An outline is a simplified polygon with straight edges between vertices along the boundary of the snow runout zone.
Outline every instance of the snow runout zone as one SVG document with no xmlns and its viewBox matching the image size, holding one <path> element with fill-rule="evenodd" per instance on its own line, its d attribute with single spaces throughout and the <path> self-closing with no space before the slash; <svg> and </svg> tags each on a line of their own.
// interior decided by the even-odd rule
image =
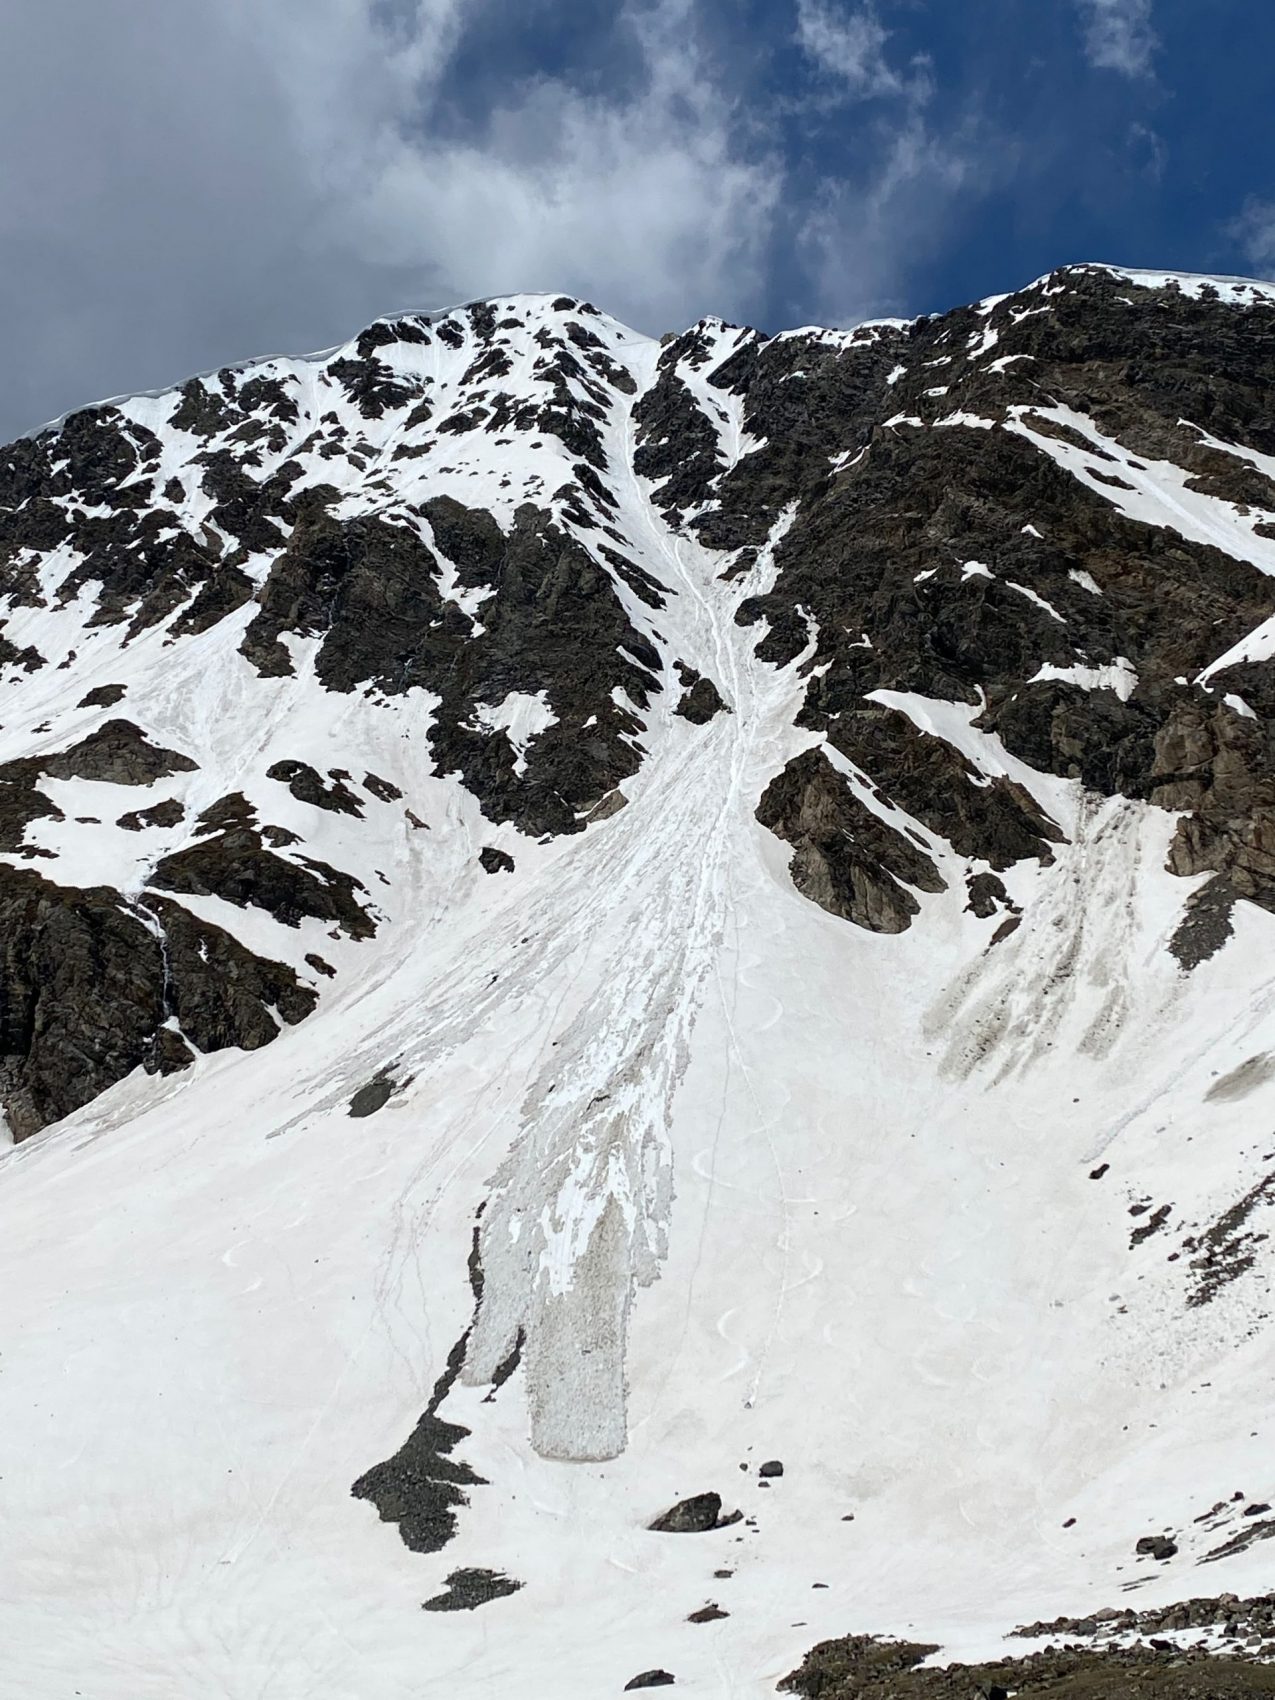
<svg viewBox="0 0 1275 1700">
<path fill-rule="evenodd" d="M 769 337 L 710 318 L 659 344 L 571 297 L 513 296 L 383 320 L 312 360 L 264 360 L 76 414 L 0 452 L 0 1250 L 8 1302 L 0 1326 L 0 1628 L 9 1683 L 33 1700 L 245 1700 L 525 1692 L 587 1700 L 656 1674 L 690 1694 L 762 1697 L 820 1644 L 870 1632 L 940 1649 L 925 1661 L 1000 1667 L 1016 1624 L 1161 1622 L 1181 1603 L 1212 1649 L 1236 1650 L 1197 1598 L 1271 1589 L 1275 1108 L 1274 438 L 1275 302 L 1266 286 L 1080 266 L 950 315 Z M 713 1515 L 659 1526 L 687 1502 Z"/>
</svg>

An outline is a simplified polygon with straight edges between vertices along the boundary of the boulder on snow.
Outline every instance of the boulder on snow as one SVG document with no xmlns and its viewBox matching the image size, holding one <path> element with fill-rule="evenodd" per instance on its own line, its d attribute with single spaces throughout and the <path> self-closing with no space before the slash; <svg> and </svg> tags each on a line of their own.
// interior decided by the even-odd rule
<svg viewBox="0 0 1275 1700">
<path fill-rule="evenodd" d="M 736 1511 L 724 1517 L 721 1514 L 722 1500 L 719 1494 L 709 1491 L 678 1502 L 648 1525 L 649 1529 L 658 1532 L 706 1532 L 733 1524 L 741 1519 L 742 1512 Z"/>
<path fill-rule="evenodd" d="M 363 1085 L 351 1096 L 348 1112 L 352 1118 L 362 1118 L 373 1114 L 384 1105 L 395 1089 L 398 1083 L 389 1075 L 381 1075 Z"/>
</svg>

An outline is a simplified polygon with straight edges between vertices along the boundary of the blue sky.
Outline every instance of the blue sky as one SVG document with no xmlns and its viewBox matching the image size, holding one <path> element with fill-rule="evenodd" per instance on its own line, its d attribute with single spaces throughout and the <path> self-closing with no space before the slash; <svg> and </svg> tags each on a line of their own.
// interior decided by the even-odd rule
<svg viewBox="0 0 1275 1700">
<path fill-rule="evenodd" d="M 0 0 L 7 49 L 0 76 L 0 294 L 0 435 L 102 394 L 172 382 L 190 371 L 264 352 L 297 352 L 343 339 L 379 312 L 519 289 L 568 289 L 655 333 L 713 311 L 770 328 L 944 309 L 1077 260 L 1264 275 L 1275 273 L 1275 7 L 1258 0 L 276 0 L 41 0 Z"/>
</svg>

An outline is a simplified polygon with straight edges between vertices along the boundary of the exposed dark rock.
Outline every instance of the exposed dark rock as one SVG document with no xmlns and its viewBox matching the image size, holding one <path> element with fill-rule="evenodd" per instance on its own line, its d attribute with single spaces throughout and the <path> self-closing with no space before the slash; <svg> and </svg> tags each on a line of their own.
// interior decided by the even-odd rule
<svg viewBox="0 0 1275 1700">
<path fill-rule="evenodd" d="M 23 852 L 26 828 L 33 821 L 42 818 L 61 821 L 64 817 L 62 811 L 32 783 L 33 764 L 25 762 L 11 762 L 0 769 L 0 851 Z"/>
<path fill-rule="evenodd" d="M 599 556 L 609 564 L 622 580 L 646 606 L 657 609 L 665 607 L 668 593 L 666 588 L 651 574 L 624 555 L 605 544 L 599 543 L 596 548 Z M 692 680 L 684 679 L 683 684 L 689 684 Z M 694 670 L 687 669 L 688 674 Z"/>
<path fill-rule="evenodd" d="M 384 1105 L 396 1089 L 397 1083 L 393 1078 L 387 1075 L 382 1075 L 359 1088 L 350 1099 L 349 1108 L 349 1116 L 356 1118 L 366 1117 L 374 1113 Z"/>
<path fill-rule="evenodd" d="M 1195 685 L 1201 669 L 1275 613 L 1275 582 L 1250 565 L 1162 526 L 1128 519 L 1115 504 L 1150 458 L 1173 461 L 1194 490 L 1254 512 L 1275 506 L 1275 481 L 1205 438 L 1274 453 L 1275 309 L 1260 301 L 1245 309 L 1076 267 L 995 305 L 854 332 L 769 338 L 705 321 L 661 347 L 655 384 L 632 407 L 639 467 L 665 514 L 721 553 L 722 575 L 748 574 L 772 538 L 775 581 L 741 610 L 766 662 L 802 662 L 800 725 L 825 745 L 796 758 L 766 789 L 757 817 L 792 847 L 793 881 L 830 912 L 882 932 L 900 931 L 921 914 L 920 894 L 943 890 L 942 844 L 970 865 L 957 873 L 993 945 L 1019 924 L 1000 872 L 1025 859 L 1047 863 L 1060 833 L 1032 792 L 1031 770 L 1178 812 L 1170 870 L 1211 880 L 1188 898 L 1169 948 L 1188 969 L 1224 945 L 1240 900 L 1275 906 L 1275 675 L 1267 662 L 1240 662 Z M 444 495 L 413 505 L 347 408 L 299 420 L 306 400 L 296 380 L 231 369 L 188 383 L 164 404 L 184 443 L 182 476 L 163 475 L 164 444 L 114 406 L 87 409 L 0 455 L 0 590 L 14 609 L 88 598 L 94 624 L 116 624 L 126 639 L 163 619 L 175 645 L 255 600 L 243 652 L 267 676 L 289 674 L 291 638 L 312 637 L 324 688 L 392 697 L 418 688 L 437 700 L 429 735 L 433 772 L 460 775 L 488 818 L 536 835 L 578 832 L 624 804 L 621 785 L 643 762 L 644 714 L 672 659 L 658 621 L 675 594 L 636 559 L 603 447 L 603 428 L 621 425 L 634 380 L 606 353 L 587 304 L 565 301 L 541 330 L 533 386 L 513 394 L 496 308 L 475 302 L 434 326 L 412 315 L 376 322 L 315 378 L 366 418 L 393 417 L 405 451 L 461 460 L 455 430 L 477 427 L 498 455 L 509 440 L 568 448 L 509 525 Z M 365 938 L 374 927 L 364 888 L 352 874 L 286 852 L 300 836 L 258 819 L 242 796 L 205 810 L 193 842 L 160 863 L 157 885 L 259 906 L 290 925 L 306 914 Z M 36 823 L 61 819 L 43 777 L 146 785 L 195 761 L 118 719 L 69 748 L 0 769 L 0 848 L 51 860 Z M 395 371 L 388 349 L 433 339 L 466 350 L 465 394 Z M 367 802 L 348 775 L 284 761 L 270 771 L 312 805 L 356 816 Z M 540 697 L 554 722 L 519 753 L 488 716 L 516 692 Z M 1194 1247 L 1199 1292 L 1211 1270 L 1247 1268 L 1250 1225 Z M 677 713 L 700 725 L 727 707 L 716 684 L 680 666 Z M 338 518 L 350 467 L 376 492 L 376 514 Z M 178 824 L 176 799 L 118 816 L 124 828 Z M 754 446 L 727 472 L 727 402 Z M 1093 474 L 1076 478 L 1041 445 L 1081 450 Z M 0 664 L 36 668 L 43 658 L 0 637 Z M 50 590 L 39 563 L 65 548 L 65 577 Z M 367 795 L 401 804 L 399 787 L 367 774 Z M 124 687 L 98 686 L 80 705 L 113 707 Z M 179 1043 L 152 1034 L 149 1056 L 177 1059 Z M 334 461 L 331 484 L 311 484 L 313 456 Z M 465 612 L 455 595 L 481 592 L 481 611 Z"/>
<path fill-rule="evenodd" d="M 387 802 L 401 800 L 404 793 L 395 785 L 369 772 L 364 775 L 363 786 L 369 793 L 382 802 Z"/>
<path fill-rule="evenodd" d="M 728 1526 L 741 1520 L 742 1513 L 738 1512 L 722 1517 L 722 1497 L 715 1492 L 709 1491 L 679 1502 L 652 1521 L 648 1526 L 652 1531 L 678 1533 L 706 1532 Z"/>
<path fill-rule="evenodd" d="M 1258 1245 L 1267 1237 L 1249 1227 L 1250 1219 L 1258 1208 L 1275 1200 L 1275 1171 L 1255 1184 L 1208 1228 L 1185 1239 L 1182 1248 L 1191 1255 L 1189 1266 L 1191 1282 L 1187 1303 L 1194 1309 L 1211 1303 L 1223 1289 L 1253 1268 Z"/>
<path fill-rule="evenodd" d="M 776 1459 L 763 1462 L 759 1469 L 758 1474 L 760 1478 L 775 1478 L 784 1476 L 784 1467 L 782 1461 Z"/>
<path fill-rule="evenodd" d="M 446 1591 L 424 1602 L 423 1609 L 430 1611 L 472 1610 L 493 1600 L 511 1595 L 519 1590 L 524 1584 L 501 1573 L 483 1569 L 470 1568 L 453 1571 L 446 1579 Z"/>
<path fill-rule="evenodd" d="M 116 893 L 104 888 L 72 890 L 53 885 L 32 871 L 0 866 L 0 1096 L 12 1135 L 18 1141 L 81 1107 L 144 1062 L 150 1040 L 163 1023 L 163 967 L 159 942 L 142 922 L 126 910 Z"/>
<path fill-rule="evenodd" d="M 119 684 L 106 684 L 92 689 L 78 702 L 77 707 L 109 707 L 122 700 L 126 693 L 126 687 Z"/>
<path fill-rule="evenodd" d="M 1187 971 L 1214 956 L 1233 934 L 1233 910 L 1240 895 L 1226 878 L 1217 876 L 1187 898 L 1182 917 L 1169 942 L 1169 950 Z"/>
<path fill-rule="evenodd" d="M 453 498 L 441 495 L 424 503 L 420 512 L 428 520 L 436 547 L 456 569 L 458 583 L 462 589 L 494 588 L 505 550 L 505 536 L 494 517 L 485 510 L 468 508 Z"/>
<path fill-rule="evenodd" d="M 251 477 L 244 467 L 249 457 L 228 447 L 206 452 L 200 457 L 203 467 L 200 481 L 203 492 L 215 500 L 208 520 L 228 533 L 249 553 L 267 553 L 278 548 L 285 540 L 293 512 L 286 495 L 299 468 L 276 474 L 273 481 L 261 482 Z"/>
<path fill-rule="evenodd" d="M 236 825 L 163 858 L 152 871 L 149 884 L 153 889 L 197 896 L 215 896 L 237 906 L 254 906 L 266 911 L 283 924 L 295 928 L 306 915 L 334 923 L 355 940 L 373 937 L 377 924 L 355 894 L 366 890 L 355 877 L 310 857 L 290 859 L 265 848 L 259 833 L 249 825 Z"/>
<path fill-rule="evenodd" d="M 1169 1642 L 1129 1647 L 1051 1646 L 1022 1658 L 971 1665 L 958 1663 L 921 1668 L 923 1660 L 940 1649 L 932 1644 L 887 1641 L 871 1636 L 854 1635 L 820 1643 L 778 1687 L 812 1700 L 1003 1700 L 1011 1694 L 1050 1696 L 1060 1700 L 1144 1700 L 1149 1694 L 1164 1700 L 1235 1700 L 1275 1694 L 1275 1667 L 1236 1656 L 1220 1656 L 1181 1648 Z"/>
<path fill-rule="evenodd" d="M 437 563 L 412 530 L 379 518 L 339 522 L 320 512 L 297 525 L 285 549 L 277 557 L 257 597 L 259 611 L 245 632 L 241 650 L 260 672 L 270 677 L 292 673 L 292 663 L 280 639 L 282 632 L 325 636 L 318 667 L 320 680 L 331 689 L 346 690 L 371 679 L 384 680 L 406 665 L 415 639 L 443 615 L 436 583 Z"/>
<path fill-rule="evenodd" d="M 726 1618 L 731 1615 L 713 1602 L 688 1614 L 687 1622 L 701 1624 Z"/>
<path fill-rule="evenodd" d="M 200 812 L 196 823 L 196 837 L 231 828 L 254 827 L 256 823 L 256 810 L 243 793 L 238 792 L 227 794 Z"/>
<path fill-rule="evenodd" d="M 429 344 L 430 338 L 426 327 L 429 322 L 414 315 L 405 315 L 394 319 L 378 320 L 360 334 L 356 342 L 356 352 L 361 359 L 368 358 L 378 347 L 387 347 L 399 342 L 420 345 Z"/>
<path fill-rule="evenodd" d="M 208 391 L 203 380 L 196 378 L 189 381 L 181 391 L 181 403 L 171 416 L 171 423 L 177 428 L 206 437 L 214 435 L 234 421 L 235 416 L 218 393 Z"/>
<path fill-rule="evenodd" d="M 486 846 L 480 852 L 479 859 L 482 866 L 487 873 L 510 872 L 514 871 L 515 865 L 513 858 L 507 853 L 491 846 Z"/>
<path fill-rule="evenodd" d="M 1230 1592 L 1214 1597 L 1194 1597 L 1168 1605 L 1142 1610 L 1104 1608 L 1083 1618 L 1065 1617 L 1020 1626 L 1009 1633 L 1024 1638 L 1062 1637 L 1092 1639 L 1135 1633 L 1142 1636 L 1167 1630 L 1189 1628 L 1202 1629 L 1224 1626 L 1232 1636 L 1257 1632 L 1270 1636 L 1275 1630 L 1275 1594 L 1265 1594 L 1242 1599 Z M 1221 1510 L 1228 1502 L 1220 1502 L 1214 1511 Z"/>
<path fill-rule="evenodd" d="M 1257 447 L 1270 437 L 1260 397 L 1270 372 L 1269 307 L 1254 307 L 1252 318 L 1082 268 L 1051 279 L 1050 312 L 1019 318 L 1030 290 L 984 317 L 963 309 L 834 353 L 806 338 L 775 344 L 750 336 L 710 380 L 743 396 L 746 429 L 765 444 L 724 477 L 696 529 L 719 547 L 757 546 L 782 508 L 801 497 L 795 521 L 776 553 L 780 572 L 772 592 L 744 606 L 742 620 L 767 619 L 761 655 L 787 662 L 818 632 L 803 723 L 822 731 L 898 803 L 972 857 L 981 839 L 999 852 L 996 867 L 1031 851 L 1020 827 L 1047 840 L 1055 835 L 1030 815 L 1013 828 L 1000 797 L 992 819 L 958 808 L 959 837 L 898 794 L 893 774 L 863 751 L 860 729 L 839 730 L 872 690 L 888 689 L 984 706 L 979 722 L 1031 766 L 1083 780 L 1091 788 L 1200 812 L 1181 825 L 1170 864 L 1176 872 L 1218 871 L 1241 897 L 1275 902 L 1268 823 L 1272 766 L 1263 669 L 1248 663 L 1217 677 L 1217 689 L 1254 693 L 1256 721 L 1185 680 L 1275 610 L 1275 587 L 1245 564 L 1166 529 L 1131 521 L 1023 438 L 959 425 L 929 429 L 936 416 L 1005 419 L 1022 380 L 1031 429 L 1083 445 L 1098 459 L 1114 455 L 1029 405 L 1043 393 L 1089 418 L 1110 441 L 1196 470 L 1195 484 L 1232 500 L 1270 501 L 1266 486 L 1250 489 L 1245 465 L 1202 444 L 1183 407 L 1186 394 L 1230 441 Z M 1124 656 L 1139 680 L 1131 698 L 1035 676 L 1042 666 L 1107 665 Z M 998 350 L 1031 360 L 992 372 L 957 351 L 982 339 L 984 328 L 998 336 Z M 1226 346 L 1225 373 L 1204 373 L 1194 355 L 1215 333 Z M 1215 922 L 1184 933 L 1178 948 L 1195 956 L 1219 930 Z M 927 361 L 946 360 L 941 397 L 931 397 Z M 921 428 L 882 429 L 886 413 L 919 418 Z M 930 796 L 949 794 L 937 768 L 926 776 Z M 849 462 L 838 472 L 819 471 L 835 458 Z"/>
<path fill-rule="evenodd" d="M 795 848 L 789 871 L 798 890 L 830 912 L 874 932 L 893 933 L 904 930 L 921 908 L 911 888 L 933 893 L 945 888 L 935 863 L 913 842 L 867 807 L 821 749 L 815 748 L 793 759 L 766 789 L 756 810 L 759 822 Z"/>
<path fill-rule="evenodd" d="M 599 424 L 605 418 L 609 397 L 601 385 L 591 377 L 586 367 L 564 348 L 559 347 L 546 361 L 538 374 L 550 397 L 540 408 L 536 417 L 537 430 L 558 439 L 573 456 L 599 470 L 605 467 L 606 461 Z"/>
<path fill-rule="evenodd" d="M 458 771 L 492 820 L 511 820 L 529 833 L 580 831 L 584 815 L 641 761 L 631 741 L 642 724 L 613 700 L 619 688 L 640 708 L 659 685 L 660 657 L 628 619 L 606 573 L 540 509 L 523 506 L 507 539 L 489 515 L 439 500 L 425 507 L 435 539 L 467 583 L 494 586 L 483 612 L 484 632 L 476 638 L 459 606 L 439 594 L 440 563 L 412 529 L 379 518 L 338 522 L 322 515 L 297 527 L 258 595 L 260 609 L 244 636 L 243 652 L 267 676 L 292 671 L 282 633 L 324 635 L 315 666 L 325 687 L 344 692 L 370 682 L 393 694 L 421 685 L 443 697 L 430 734 L 438 772 Z M 544 692 L 557 721 L 530 746 L 525 776 L 514 772 L 515 754 L 506 737 L 484 733 L 473 720 L 480 704 L 498 704 L 511 691 Z"/>
<path fill-rule="evenodd" d="M 1201 1563 L 1215 1562 L 1245 1550 L 1259 1541 L 1275 1538 L 1275 1519 L 1259 1519 L 1246 1524 L 1227 1540 L 1206 1554 Z M 1269 1632 L 1275 1635 L 1275 1625 L 1271 1625 Z"/>
<path fill-rule="evenodd" d="M 289 1022 L 301 1020 L 314 1007 L 315 995 L 287 967 L 254 956 L 229 935 L 161 898 L 134 910 L 107 888 L 70 889 L 54 885 L 29 871 L 0 866 L 0 1094 L 13 1136 L 19 1140 L 72 1112 L 141 1065 L 166 1070 L 190 1056 L 180 1034 L 168 1034 L 163 1024 L 173 1018 L 193 1044 L 205 1052 L 235 1045 L 250 1049 L 269 1042 L 279 1032 L 271 1008 Z"/>
<path fill-rule="evenodd" d="M 180 1072 L 191 1065 L 194 1060 L 194 1053 L 182 1035 L 173 1028 L 165 1026 L 161 1028 L 152 1036 L 141 1064 L 147 1073 L 165 1076 Z"/>
<path fill-rule="evenodd" d="M 680 360 L 693 351 L 697 332 L 691 330 L 665 347 L 660 354 L 657 382 L 638 402 L 632 413 L 639 430 L 633 465 L 641 476 L 657 481 L 654 498 L 676 524 L 683 510 L 704 504 L 723 467 L 717 434 L 676 369 Z"/>
<path fill-rule="evenodd" d="M 342 779 L 334 775 L 326 780 L 310 765 L 297 759 L 275 762 L 266 772 L 266 776 L 287 785 L 293 796 L 304 802 L 331 812 L 338 812 L 362 818 L 363 811 L 362 804 L 357 796 Z"/>
<path fill-rule="evenodd" d="M 80 779 L 126 785 L 147 785 L 175 773 L 195 771 L 198 764 L 187 755 L 155 745 L 133 722 L 113 719 L 66 750 L 0 765 L 0 782 L 11 781 L 35 772 L 59 780 Z"/>
<path fill-rule="evenodd" d="M 1172 1207 L 1164 1204 L 1150 1214 L 1145 1221 L 1132 1231 L 1130 1238 L 1130 1249 L 1134 1248 L 1162 1228 L 1168 1219 Z"/>
<path fill-rule="evenodd" d="M 29 645 L 20 650 L 0 633 L 0 670 L 7 667 L 20 668 L 29 673 L 36 672 L 46 665 L 45 659 L 34 646 Z"/>
<path fill-rule="evenodd" d="M 250 1051 L 275 1039 L 279 1030 L 271 1010 L 291 1026 L 311 1013 L 318 1002 L 316 992 L 300 982 L 291 967 L 254 955 L 227 932 L 195 916 L 177 903 L 152 894 L 145 905 L 162 926 L 167 958 L 167 1015 L 175 1016 L 182 1031 L 201 1052 L 214 1052 L 233 1045 Z"/>
<path fill-rule="evenodd" d="M 948 841 L 959 854 L 986 859 L 998 872 L 1027 857 L 1051 863 L 1050 843 L 1060 841 L 1063 835 L 1020 784 L 999 775 L 988 780 L 954 746 L 935 735 L 922 732 L 900 712 L 868 705 L 841 715 L 828 727 L 829 742 L 859 768 L 893 804 Z"/>
<path fill-rule="evenodd" d="M 625 1692 L 674 1685 L 676 1679 L 668 1672 L 658 1667 L 638 1674 L 625 1684 Z"/>
<path fill-rule="evenodd" d="M 139 831 L 147 827 L 170 827 L 179 823 L 185 816 L 184 804 L 174 799 L 167 799 L 145 809 L 131 811 L 119 817 L 116 823 L 119 827 L 132 831 Z"/>
<path fill-rule="evenodd" d="M 989 918 L 1004 910 L 1017 914 L 1018 906 L 1011 900 L 1003 882 L 994 874 L 985 871 L 967 876 L 966 885 L 969 899 L 965 908 L 980 918 Z"/>
<path fill-rule="evenodd" d="M 770 340 L 746 332 L 734 353 L 710 376 L 710 385 L 743 397 L 745 429 L 762 445 L 721 480 L 721 511 L 701 516 L 695 527 L 704 542 L 723 549 L 760 544 L 785 507 L 832 486 L 829 460 L 840 451 L 859 448 L 895 405 L 886 379 L 897 361 L 904 334 L 888 332 L 848 345 L 831 345 L 820 338 Z"/>
<path fill-rule="evenodd" d="M 674 713 L 696 725 L 706 724 L 721 712 L 731 712 L 713 681 L 689 668 L 678 666 L 684 688 Z"/>
<path fill-rule="evenodd" d="M 470 1334 L 468 1326 L 452 1347 L 431 1392 L 429 1403 L 406 1442 L 389 1458 L 371 1468 L 356 1480 L 351 1489 L 352 1496 L 374 1503 L 381 1521 L 396 1523 L 403 1543 L 413 1552 L 438 1552 L 456 1535 L 456 1511 L 469 1503 L 465 1488 L 485 1484 L 485 1479 L 452 1454 L 471 1431 L 437 1416 L 438 1410 L 455 1384 L 464 1360 Z M 481 1302 L 483 1281 L 479 1245 L 479 1226 L 474 1227 L 468 1271 L 475 1307 Z"/>
<path fill-rule="evenodd" d="M 1135 1552 L 1139 1555 L 1152 1557 L 1159 1561 L 1164 1561 L 1176 1555 L 1178 1548 L 1176 1543 L 1172 1538 L 1161 1535 L 1141 1537 L 1135 1544 Z"/>
<path fill-rule="evenodd" d="M 394 373 L 393 368 L 370 355 L 361 359 L 343 358 L 330 362 L 326 370 L 341 383 L 350 399 L 354 401 L 363 417 L 380 419 L 387 409 L 399 407 L 415 394 L 410 385 Z"/>
<path fill-rule="evenodd" d="M 890 1641 L 871 1636 L 849 1636 L 820 1643 L 807 1655 L 800 1668 L 782 1680 L 778 1689 L 799 1694 L 809 1700 L 837 1700 L 857 1694 L 894 1693 L 893 1686 L 940 1648 L 935 1644 Z M 961 1693 L 969 1695 L 968 1685 Z"/>
</svg>

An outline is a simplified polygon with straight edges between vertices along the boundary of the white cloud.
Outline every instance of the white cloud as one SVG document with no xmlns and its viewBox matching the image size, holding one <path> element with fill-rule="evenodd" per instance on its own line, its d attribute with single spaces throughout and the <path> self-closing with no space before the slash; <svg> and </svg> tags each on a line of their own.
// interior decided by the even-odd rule
<svg viewBox="0 0 1275 1700">
<path fill-rule="evenodd" d="M 1227 233 L 1240 248 L 1248 263 L 1264 275 L 1275 273 L 1275 201 L 1253 198 L 1246 203 L 1241 213 L 1227 228 Z"/>
<path fill-rule="evenodd" d="M 85 6 L 73 32 L 58 7 L 21 9 L 0 72 L 0 155 L 25 164 L 0 178 L 0 367 L 0 438 L 98 396 L 179 380 L 192 370 L 260 353 L 302 351 L 347 337 L 378 313 L 519 289 L 579 292 L 644 329 L 679 327 L 710 309 L 743 318 L 756 308 L 784 170 L 754 131 L 744 140 L 730 90 L 697 46 L 693 0 L 623 0 L 613 15 L 627 47 L 622 88 L 598 91 L 562 76 L 510 76 L 478 106 L 455 58 L 467 31 L 500 16 L 490 0 L 185 0 L 113 0 L 111 7 Z"/>
<path fill-rule="evenodd" d="M 901 96 L 918 101 L 926 99 L 931 89 L 925 62 L 914 64 L 910 75 L 905 75 L 888 62 L 885 51 L 889 36 L 869 4 L 845 13 L 827 0 L 798 0 L 796 41 L 825 74 L 841 81 L 848 93 L 858 98 Z"/>
<path fill-rule="evenodd" d="M 663 0 L 647 10 L 626 9 L 647 72 L 645 87 L 623 100 L 581 94 L 553 80 L 541 80 L 495 114 L 481 151 L 451 148 L 411 162 L 404 189 L 431 204 L 457 273 L 468 260 L 473 276 L 502 274 L 511 286 L 555 287 L 564 271 L 568 286 L 597 294 L 614 310 L 646 325 L 680 323 L 705 311 L 742 312 L 759 287 L 761 258 L 783 182 L 778 159 L 742 157 L 735 146 L 733 104 L 698 59 L 691 29 L 690 0 Z M 464 196 L 465 181 L 489 212 L 487 254 L 473 266 L 474 222 Z M 440 164 L 452 182 L 440 191 L 430 185 Z"/>
<path fill-rule="evenodd" d="M 240 24 L 268 42 L 284 82 L 293 132 L 329 199 L 329 239 L 375 254 L 398 270 L 434 279 L 432 287 L 454 297 L 526 289 L 561 289 L 594 295 L 610 310 L 659 329 L 709 310 L 741 308 L 757 287 L 760 258 L 780 189 L 781 167 L 769 157 L 741 157 L 735 143 L 735 111 L 698 57 L 691 0 L 627 0 L 619 16 L 642 72 L 632 93 L 622 96 L 583 93 L 562 78 L 540 76 L 513 83 L 473 129 L 460 136 L 442 132 L 435 113 L 461 26 L 460 0 L 420 0 L 402 11 L 390 45 L 368 11 L 336 0 L 291 0 L 262 9 L 254 0 L 235 0 Z"/>
<path fill-rule="evenodd" d="M 1094 67 L 1112 70 L 1130 77 L 1137 77 L 1149 74 L 1158 42 L 1152 26 L 1152 0 L 1076 0 L 1085 21 L 1085 43 L 1087 56 Z"/>
</svg>

